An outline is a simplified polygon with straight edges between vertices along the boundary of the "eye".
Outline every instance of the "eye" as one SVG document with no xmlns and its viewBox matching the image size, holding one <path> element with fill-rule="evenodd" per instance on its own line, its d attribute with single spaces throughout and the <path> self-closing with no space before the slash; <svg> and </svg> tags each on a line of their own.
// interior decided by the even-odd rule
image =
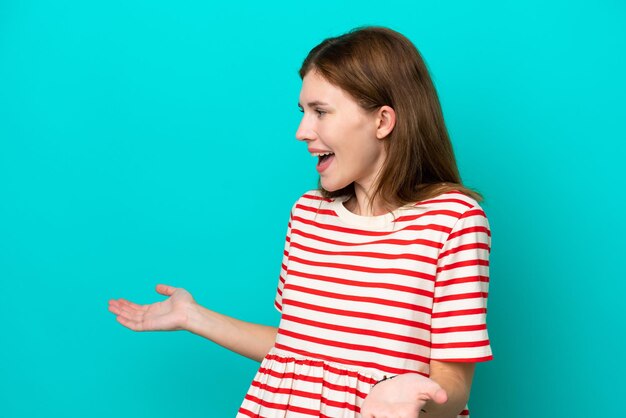
<svg viewBox="0 0 626 418">
<path fill-rule="evenodd" d="M 315 111 L 318 115 L 320 117 L 324 116 L 327 112 L 321 109 L 317 108 L 316 110 L 315 108 Z"/>
</svg>

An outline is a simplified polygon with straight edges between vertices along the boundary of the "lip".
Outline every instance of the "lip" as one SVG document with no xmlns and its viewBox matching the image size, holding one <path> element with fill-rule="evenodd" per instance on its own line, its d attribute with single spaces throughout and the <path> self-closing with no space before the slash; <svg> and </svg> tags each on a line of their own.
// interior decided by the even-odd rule
<svg viewBox="0 0 626 418">
<path fill-rule="evenodd" d="M 322 153 L 333 152 L 330 150 L 326 150 L 314 148 L 310 148 L 309 147 L 308 152 L 312 154 L 315 153 Z"/>
</svg>

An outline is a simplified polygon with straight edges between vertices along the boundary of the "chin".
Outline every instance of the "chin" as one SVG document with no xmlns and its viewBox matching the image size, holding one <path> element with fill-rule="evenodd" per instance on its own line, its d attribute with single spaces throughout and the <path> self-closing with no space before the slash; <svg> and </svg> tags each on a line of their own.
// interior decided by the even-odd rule
<svg viewBox="0 0 626 418">
<path fill-rule="evenodd" d="M 322 178 L 320 178 L 320 184 L 323 189 L 328 192 L 334 192 L 342 190 L 351 185 L 351 183 L 350 182 L 346 183 L 336 182 L 326 181 Z"/>
<path fill-rule="evenodd" d="M 333 192 L 341 189 L 342 188 L 338 185 L 334 183 L 321 180 L 320 179 L 320 184 L 323 189 L 329 192 Z"/>
</svg>

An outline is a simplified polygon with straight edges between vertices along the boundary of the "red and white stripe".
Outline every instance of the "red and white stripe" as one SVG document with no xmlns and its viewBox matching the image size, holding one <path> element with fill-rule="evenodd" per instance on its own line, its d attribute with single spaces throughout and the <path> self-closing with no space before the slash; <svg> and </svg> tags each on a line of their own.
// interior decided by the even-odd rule
<svg viewBox="0 0 626 418">
<path fill-rule="evenodd" d="M 360 217 L 347 212 L 340 200 L 324 199 L 315 191 L 303 195 L 292 208 L 275 304 L 282 314 L 275 346 L 263 361 L 239 412 L 240 417 L 315 417 L 358 418 L 360 407 L 372 384 L 384 376 L 412 372 L 428 376 L 430 360 L 475 362 L 489 360 L 492 356 L 485 322 L 489 275 L 490 230 L 485 214 L 474 200 L 460 193 L 448 193 L 381 217 Z M 467 409 L 459 414 L 467 417 Z"/>
</svg>

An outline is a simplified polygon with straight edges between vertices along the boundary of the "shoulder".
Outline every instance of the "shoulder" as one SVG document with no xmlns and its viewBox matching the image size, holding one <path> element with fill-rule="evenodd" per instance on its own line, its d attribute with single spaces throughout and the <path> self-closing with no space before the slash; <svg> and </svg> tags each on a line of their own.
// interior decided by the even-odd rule
<svg viewBox="0 0 626 418">
<path fill-rule="evenodd" d="M 457 191 L 449 191 L 441 194 L 435 197 L 418 202 L 412 205 L 412 208 L 422 211 L 434 211 L 445 214 L 453 218 L 460 219 L 466 217 L 478 215 L 487 218 L 483 209 L 475 199 L 467 195 Z"/>
<path fill-rule="evenodd" d="M 477 228 L 486 232 L 490 230 L 486 214 L 478 202 L 471 197 L 456 191 L 450 191 L 403 207 L 398 219 L 401 225 L 408 224 L 417 225 L 426 230 L 433 232 L 435 241 L 445 242 L 459 230 L 467 231 Z"/>
<path fill-rule="evenodd" d="M 491 230 L 487 216 L 483 209 L 475 199 L 460 192 L 447 192 L 432 199 L 430 204 L 441 209 L 449 218 L 449 230 L 447 234 L 446 242 L 450 245 L 459 245 L 466 244 L 470 242 L 478 242 L 485 243 L 489 249 L 491 240 Z"/>
<path fill-rule="evenodd" d="M 322 201 L 326 200 L 327 201 L 332 201 L 332 199 L 327 199 L 323 197 L 321 191 L 317 189 L 313 189 L 304 193 L 298 200 L 298 201 L 303 200 L 307 200 Z"/>
<path fill-rule="evenodd" d="M 293 206 L 292 211 L 303 206 L 308 207 L 322 208 L 335 201 L 334 200 L 323 197 L 321 193 L 318 189 L 314 189 L 306 192 L 297 199 Z"/>
</svg>

